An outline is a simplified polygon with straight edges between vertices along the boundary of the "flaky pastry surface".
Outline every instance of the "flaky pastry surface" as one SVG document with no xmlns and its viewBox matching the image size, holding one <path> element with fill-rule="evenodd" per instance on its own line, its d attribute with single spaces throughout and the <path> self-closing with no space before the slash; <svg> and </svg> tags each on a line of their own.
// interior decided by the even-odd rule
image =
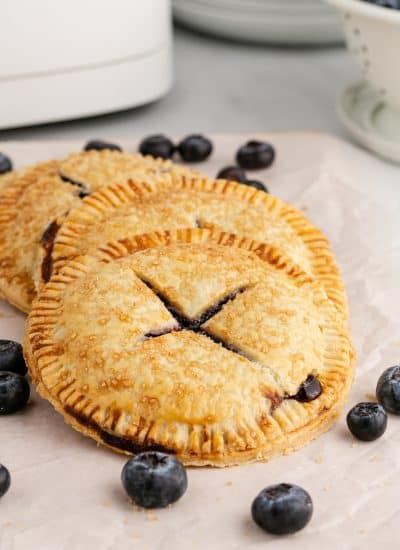
<svg viewBox="0 0 400 550">
<path fill-rule="evenodd" d="M 36 292 L 33 280 L 33 272 L 37 265 L 40 270 L 38 255 L 40 241 L 47 253 L 49 246 L 48 237 L 55 234 L 64 216 L 80 204 L 83 197 L 118 179 L 124 181 L 129 177 L 158 185 L 167 184 L 171 174 L 194 174 L 191 170 L 160 159 L 135 154 L 106 151 L 84 151 L 72 154 L 64 161 L 51 161 L 39 164 L 27 169 L 20 173 L 3 176 L 3 193 L 0 203 L 0 291 L 8 301 L 23 311 L 28 312 Z M 50 233 L 44 233 L 49 227 Z"/>
<path fill-rule="evenodd" d="M 76 255 L 90 253 L 102 242 L 149 231 L 187 227 L 213 227 L 248 236 L 255 240 L 264 241 L 278 248 L 306 272 L 316 277 L 324 287 L 329 297 L 343 314 L 347 316 L 347 300 L 342 280 L 334 257 L 325 236 L 307 220 L 299 211 L 275 197 L 238 183 L 223 181 L 215 181 L 205 178 L 190 178 L 174 175 L 170 188 L 161 189 L 159 184 L 146 184 L 136 180 L 106 187 L 84 200 L 81 206 L 73 211 L 64 222 L 55 240 L 52 255 L 53 266 L 56 271 L 67 261 Z M 40 269 L 35 278 L 40 286 Z"/>
<path fill-rule="evenodd" d="M 117 450 L 132 453 L 147 449 L 163 449 L 175 454 L 187 464 L 224 466 L 257 460 L 266 460 L 277 454 L 290 452 L 327 429 L 339 413 L 353 378 L 353 350 L 343 318 L 327 297 L 323 287 L 273 247 L 217 230 L 183 229 L 148 234 L 108 243 L 92 254 L 77 257 L 64 266 L 43 289 L 29 316 L 24 350 L 32 377 L 41 395 L 48 399 L 74 428 Z M 301 403 L 293 397 L 309 374 L 317 377 L 322 387 L 321 396 L 308 403 Z"/>
</svg>

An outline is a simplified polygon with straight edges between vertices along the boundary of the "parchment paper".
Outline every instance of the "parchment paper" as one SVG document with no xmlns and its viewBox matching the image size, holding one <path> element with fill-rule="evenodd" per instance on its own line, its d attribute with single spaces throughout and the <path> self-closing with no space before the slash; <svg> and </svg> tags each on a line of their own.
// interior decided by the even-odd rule
<svg viewBox="0 0 400 550">
<path fill-rule="evenodd" d="M 65 425 L 61 417 L 33 392 L 31 403 L 25 411 L 9 417 L 0 417 L 0 462 L 8 466 L 12 476 L 12 488 L 0 501 L 0 550 L 119 550 L 123 549 L 186 550 L 190 549 L 249 550 L 258 548 L 324 550 L 398 547 L 400 512 L 400 418 L 391 416 L 385 437 L 366 445 L 354 441 L 345 427 L 345 414 L 331 431 L 300 451 L 268 463 L 225 469 L 192 469 L 188 470 L 189 488 L 185 496 L 171 508 L 154 512 L 137 511 L 129 504 L 120 486 L 120 472 L 126 458 L 100 447 Z M 352 332 L 358 355 L 356 380 L 346 410 L 358 401 L 372 398 L 380 371 L 400 361 L 400 181 L 398 169 L 374 158 L 350 145 L 318 133 L 290 133 L 258 136 L 270 140 L 277 147 L 278 159 L 272 170 L 254 173 L 255 178 L 264 180 L 274 194 L 304 209 L 311 220 L 325 231 L 331 241 L 344 275 L 350 300 Z M 307 489 L 313 497 L 315 511 L 312 521 L 305 530 L 292 537 L 278 538 L 267 535 L 253 524 L 250 515 L 251 501 L 265 485 L 284 481 L 297 483 Z M 0 143 L 0 150 L 11 155 L 18 166 L 66 154 L 83 146 L 81 142 L 63 142 L 21 143 Z M 236 148 L 252 134 L 215 136 L 215 152 L 210 161 L 198 167 L 213 176 L 221 167 L 232 162 Z M 0 338 L 23 339 L 24 316 L 0 301 Z M 122 143 L 127 150 L 136 150 L 136 141 Z"/>
</svg>

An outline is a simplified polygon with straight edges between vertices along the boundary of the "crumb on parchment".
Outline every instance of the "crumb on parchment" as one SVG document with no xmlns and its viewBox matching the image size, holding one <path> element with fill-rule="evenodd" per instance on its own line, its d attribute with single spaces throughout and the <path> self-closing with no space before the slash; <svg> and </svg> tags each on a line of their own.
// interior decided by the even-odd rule
<svg viewBox="0 0 400 550">
<path fill-rule="evenodd" d="M 324 457 L 321 455 L 320 455 L 318 456 L 314 459 L 314 462 L 317 464 L 323 464 L 324 462 Z"/>
<path fill-rule="evenodd" d="M 158 521 L 158 516 L 154 513 L 155 512 L 150 510 L 146 512 L 146 519 L 149 521 Z"/>
</svg>

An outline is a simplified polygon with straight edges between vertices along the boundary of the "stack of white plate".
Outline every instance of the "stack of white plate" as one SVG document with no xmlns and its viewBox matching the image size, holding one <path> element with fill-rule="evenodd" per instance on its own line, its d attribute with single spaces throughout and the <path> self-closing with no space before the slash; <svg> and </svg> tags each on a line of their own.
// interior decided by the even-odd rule
<svg viewBox="0 0 400 550">
<path fill-rule="evenodd" d="M 174 13 L 176 20 L 194 29 L 227 38 L 257 42 L 284 44 L 317 44 L 336 43 L 342 41 L 343 35 L 337 14 L 321 0 L 173 0 Z"/>
</svg>

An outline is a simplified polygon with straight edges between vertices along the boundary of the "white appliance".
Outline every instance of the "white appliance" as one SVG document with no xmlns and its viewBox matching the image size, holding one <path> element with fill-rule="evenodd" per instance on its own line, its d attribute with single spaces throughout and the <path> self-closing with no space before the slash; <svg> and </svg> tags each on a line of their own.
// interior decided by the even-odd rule
<svg viewBox="0 0 400 550">
<path fill-rule="evenodd" d="M 170 0 L 1 0 L 0 60 L 0 128 L 6 128 L 69 119 L 115 111 L 140 105 L 157 99 L 168 91 L 172 82 L 171 51 L 171 19 Z"/>
<path fill-rule="evenodd" d="M 290 44 L 322 44 L 337 43 L 343 41 L 343 34 L 337 14 L 321 0 L 173 0 L 174 14 L 176 20 L 191 28 L 230 39 L 261 43 Z"/>
</svg>

